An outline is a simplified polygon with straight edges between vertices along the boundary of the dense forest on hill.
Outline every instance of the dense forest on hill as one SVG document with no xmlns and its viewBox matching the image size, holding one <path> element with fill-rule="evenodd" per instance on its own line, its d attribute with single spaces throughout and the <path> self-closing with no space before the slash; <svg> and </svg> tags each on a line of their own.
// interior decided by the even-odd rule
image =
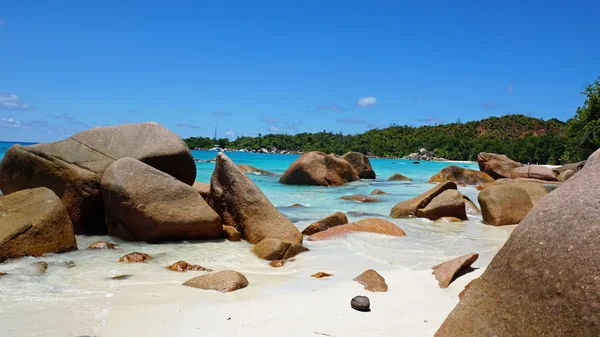
<svg viewBox="0 0 600 337">
<path fill-rule="evenodd" d="M 216 140 L 205 137 L 195 137 L 184 139 L 190 148 L 208 149 L 218 144 L 222 148 L 257 150 L 261 148 L 306 152 L 315 150 L 331 153 L 342 154 L 349 151 L 355 151 L 378 156 L 401 157 L 425 148 L 434 152 L 436 156 L 454 160 L 476 160 L 478 152 L 491 152 L 504 154 L 515 160 L 525 163 L 556 164 L 584 160 L 594 151 L 600 147 L 600 77 L 582 93 L 586 98 L 584 104 L 576 109 L 575 116 L 565 123 L 556 119 L 545 120 L 517 114 L 486 118 L 482 120 L 463 123 L 459 122 L 441 125 L 416 127 L 394 125 L 381 129 L 373 129 L 361 134 L 351 135 L 330 132 L 310 133 L 300 133 L 295 135 L 277 134 L 260 135 L 256 137 L 240 137 L 232 141 L 225 138 Z"/>
<path fill-rule="evenodd" d="M 362 134 L 350 135 L 329 132 L 311 133 L 301 133 L 294 135 L 272 134 L 256 137 L 240 137 L 233 141 L 223 138 L 216 141 L 207 137 L 195 137 L 184 139 L 189 147 L 205 149 L 217 145 L 228 148 L 256 150 L 262 148 L 307 152 L 316 150 L 331 153 L 342 154 L 349 151 L 355 151 L 380 156 L 402 157 L 423 148 L 434 151 L 436 156 L 454 160 L 476 160 L 478 152 L 490 152 L 503 153 L 516 160 L 524 162 L 557 163 L 565 151 L 565 123 L 555 119 L 546 121 L 521 115 L 507 115 L 500 117 L 492 117 L 479 121 L 419 127 L 393 125 L 387 128 L 370 130 Z"/>
</svg>

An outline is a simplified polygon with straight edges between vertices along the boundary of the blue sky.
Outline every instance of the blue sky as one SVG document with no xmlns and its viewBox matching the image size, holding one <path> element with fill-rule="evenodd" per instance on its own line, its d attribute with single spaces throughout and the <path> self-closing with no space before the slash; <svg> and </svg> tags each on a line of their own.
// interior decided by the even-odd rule
<svg viewBox="0 0 600 337">
<path fill-rule="evenodd" d="M 354 133 L 392 123 L 418 125 L 479 119 L 494 115 L 521 113 L 536 117 L 569 119 L 583 100 L 582 89 L 600 75 L 598 28 L 599 1 L 427 1 L 409 4 L 402 1 L 191 1 L 51 1 L 5 0 L 0 7 L 0 140 L 37 141 L 59 140 L 86 128 L 130 122 L 157 121 L 183 136 L 212 136 L 217 125 L 219 137 L 262 134 L 328 131 Z"/>
</svg>

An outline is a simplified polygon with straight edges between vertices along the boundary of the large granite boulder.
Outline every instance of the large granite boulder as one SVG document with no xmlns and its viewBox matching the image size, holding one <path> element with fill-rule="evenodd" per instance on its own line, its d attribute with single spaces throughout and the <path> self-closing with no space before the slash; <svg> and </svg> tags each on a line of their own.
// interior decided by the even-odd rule
<svg viewBox="0 0 600 337">
<path fill-rule="evenodd" d="M 338 211 L 310 225 L 302 231 L 302 235 L 311 235 L 319 232 L 324 231 L 330 228 L 348 223 L 348 217 L 343 213 Z"/>
<path fill-rule="evenodd" d="M 190 185 L 194 182 L 196 170 L 193 158 L 188 148 L 179 136 L 156 123 L 141 123 L 108 127 L 96 128 L 78 133 L 64 140 L 27 146 L 14 145 L 7 152 L 0 164 L 0 189 L 5 195 L 21 190 L 39 187 L 47 187 L 56 193 L 66 207 L 77 234 L 103 234 L 107 233 L 104 217 L 103 201 L 100 191 L 100 181 L 105 169 L 118 159 L 128 157 L 137 159 Z"/>
<path fill-rule="evenodd" d="M 423 208 L 429 204 L 433 199 L 443 192 L 450 189 L 457 190 L 457 185 L 453 182 L 447 182 L 439 184 L 423 194 L 414 198 L 397 203 L 392 209 L 390 214 L 393 218 L 408 217 L 412 217 L 417 216 L 417 210 Z"/>
<path fill-rule="evenodd" d="M 479 185 L 478 188 L 480 190 L 484 190 L 490 186 L 505 185 L 517 186 L 525 190 L 529 196 L 533 205 L 536 205 L 538 201 L 548 193 L 548 188 L 541 182 L 524 180 L 510 179 L 501 179 L 494 182 L 495 183 Z"/>
<path fill-rule="evenodd" d="M 367 156 L 361 153 L 355 152 L 348 152 L 341 157 L 350 163 L 357 173 L 359 178 L 364 179 L 375 179 L 376 175 Z"/>
<path fill-rule="evenodd" d="M 596 151 L 588 160 L 584 168 L 560 187 L 539 201 L 514 231 L 480 278 L 473 281 L 461 300 L 436 333 L 437 337 L 460 336 L 598 336 L 600 329 L 600 260 L 597 255 L 600 248 L 600 151 Z"/>
<path fill-rule="evenodd" d="M 552 168 L 546 166 L 540 165 L 526 165 L 513 169 L 511 178 L 519 178 L 517 177 L 525 178 L 529 178 L 538 179 L 546 181 L 558 181 L 558 176 Z"/>
<path fill-rule="evenodd" d="M 456 166 L 452 165 L 447 167 L 443 169 L 438 173 L 429 179 L 428 183 L 441 183 L 445 182 L 450 181 L 454 182 L 458 184 L 471 185 L 477 185 L 479 184 L 492 182 L 495 180 L 490 176 L 484 172 L 463 168 Z"/>
<path fill-rule="evenodd" d="M 483 152 L 478 154 L 478 158 L 477 159 L 479 167 L 481 171 L 486 173 L 490 176 L 495 179 L 506 178 L 513 178 L 512 173 L 514 169 L 524 165 L 511 159 L 504 155 L 492 153 L 487 153 Z"/>
<path fill-rule="evenodd" d="M 222 219 L 224 225 L 233 226 L 241 233 L 242 237 L 251 243 L 255 244 L 266 238 L 276 238 L 296 243 L 301 244 L 303 236 L 298 230 L 286 217 L 281 214 L 258 188 L 237 165 L 223 153 L 218 153 L 216 160 L 216 164 L 211 180 L 210 195 L 208 199 L 210 203 Z"/>
<path fill-rule="evenodd" d="M 499 226 L 517 224 L 526 216 L 533 206 L 531 199 L 526 191 L 521 187 L 511 184 L 501 184 L 503 185 L 490 186 L 479 193 L 478 200 L 482 210 L 483 222 L 490 225 Z"/>
<path fill-rule="evenodd" d="M 73 227 L 65 207 L 53 191 L 44 187 L 16 192 L 0 198 L 0 262 L 10 259 L 25 256 L 39 256 L 49 253 L 59 253 L 78 249 L 77 248 Z"/>
<path fill-rule="evenodd" d="M 431 220 L 436 220 L 443 217 L 454 217 L 463 220 L 467 220 L 465 201 L 462 194 L 457 190 L 449 189 L 444 191 L 434 198 L 424 207 L 417 209 L 416 216 L 427 218 Z"/>
<path fill-rule="evenodd" d="M 312 235 L 308 237 L 307 241 L 318 241 L 330 238 L 336 236 L 354 232 L 365 232 L 381 234 L 393 236 L 406 236 L 405 232 L 395 224 L 386 220 L 378 218 L 368 218 L 353 223 L 332 227 L 324 231 Z"/>
<path fill-rule="evenodd" d="M 199 195 L 205 200 L 207 199 L 209 194 L 210 188 L 210 184 L 205 183 L 203 182 L 195 181 L 192 186 Z"/>
<path fill-rule="evenodd" d="M 359 179 L 357 172 L 348 161 L 331 154 L 326 154 L 322 152 L 313 151 L 305 154 L 292 163 L 280 178 L 279 182 L 284 184 L 297 185 L 339 186 L 345 183 L 354 181 Z"/>
<path fill-rule="evenodd" d="M 132 241 L 139 241 L 156 242 L 170 240 L 192 240 L 217 238 L 223 236 L 223 230 L 219 216 L 204 200 L 193 187 L 182 182 L 169 175 L 133 158 L 123 158 L 115 162 L 105 170 L 101 183 L 106 215 L 106 219 L 109 235 Z"/>
</svg>

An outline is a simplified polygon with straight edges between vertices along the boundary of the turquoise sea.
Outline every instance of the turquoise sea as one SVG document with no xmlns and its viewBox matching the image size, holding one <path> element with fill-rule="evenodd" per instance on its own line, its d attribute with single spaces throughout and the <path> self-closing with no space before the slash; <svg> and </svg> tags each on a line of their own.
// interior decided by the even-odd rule
<svg viewBox="0 0 600 337">
<path fill-rule="evenodd" d="M 112 297 L 121 298 L 125 291 L 137 294 L 125 300 L 142 305 L 144 290 L 152 286 L 177 295 L 168 296 L 169 301 L 186 301 L 186 296 L 180 289 L 181 283 L 193 276 L 167 271 L 164 267 L 181 259 L 216 270 L 237 270 L 247 276 L 252 284 L 247 296 L 263 296 L 313 290 L 314 283 L 306 282 L 316 271 L 325 271 L 337 275 L 321 285 L 331 287 L 344 280 L 350 280 L 369 267 L 383 272 L 398 270 L 428 274 L 428 269 L 437 264 L 467 253 L 476 252 L 481 255 L 474 267 L 486 267 L 512 231 L 513 226 L 497 227 L 483 225 L 480 216 L 471 216 L 467 222 L 446 224 L 435 223 L 427 219 L 392 219 L 387 216 L 395 203 L 417 196 L 432 187 L 426 180 L 444 167 L 453 164 L 478 169 L 475 163 L 425 162 L 418 164 L 406 160 L 372 159 L 371 163 L 377 175 L 376 180 L 363 180 L 336 187 L 291 186 L 278 183 L 279 176 L 248 174 L 275 206 L 301 230 L 311 223 L 336 211 L 345 212 L 351 222 L 370 217 L 380 217 L 395 223 L 407 233 L 406 237 L 391 237 L 368 233 L 356 233 L 317 242 L 304 242 L 311 251 L 301 254 L 281 268 L 271 268 L 266 261 L 258 259 L 251 251 L 251 245 L 246 242 L 231 242 L 224 240 L 189 242 L 175 242 L 152 245 L 142 242 L 128 242 L 105 236 L 77 236 L 79 250 L 62 254 L 53 254 L 38 258 L 28 257 L 0 264 L 0 272 L 8 273 L 0 283 L 0 314 L 9 322 L 22 322 L 7 325 L 9 336 L 56 336 L 89 334 L 91 323 L 94 331 L 103 327 L 105 316 L 111 313 Z M 281 174 L 299 156 L 291 155 L 259 154 L 226 152 L 233 161 Z M 379 196 L 380 202 L 363 204 L 339 199 L 341 196 L 360 193 L 368 195 L 373 189 L 380 189 L 390 194 Z M 119 257 L 133 251 L 145 252 L 154 258 L 149 263 L 129 265 L 118 262 Z M 120 249 L 100 252 L 84 249 L 90 244 L 99 240 L 108 240 L 119 244 Z M 209 183 L 214 163 L 197 162 L 197 180 Z M 29 315 L 34 302 L 39 313 L 31 323 L 45 328 L 33 333 L 23 322 L 22 317 Z M 215 157 L 216 152 L 192 151 L 194 158 L 207 160 Z M 394 173 L 400 173 L 415 180 L 410 182 L 386 180 Z M 477 191 L 473 186 L 459 189 L 473 200 L 477 201 Z M 48 263 L 48 270 L 41 275 L 35 262 L 42 261 Z M 65 327 L 60 323 L 65 316 L 71 317 L 69 334 L 65 334 Z M 12 143 L 0 143 L 1 157 Z M 111 280 L 110 276 L 133 275 L 123 280 Z M 307 207 L 287 207 L 297 203 Z M 435 286 L 432 275 L 430 283 Z"/>
</svg>

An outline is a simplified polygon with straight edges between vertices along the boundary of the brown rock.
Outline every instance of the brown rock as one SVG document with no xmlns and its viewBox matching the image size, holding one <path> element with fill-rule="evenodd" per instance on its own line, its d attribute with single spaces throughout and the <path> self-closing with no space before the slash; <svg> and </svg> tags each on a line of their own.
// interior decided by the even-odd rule
<svg viewBox="0 0 600 337">
<path fill-rule="evenodd" d="M 281 177 L 279 181 L 284 184 L 297 185 L 337 186 L 345 183 L 354 181 L 359 179 L 356 172 L 349 162 L 334 155 L 313 151 L 303 155 L 294 162 L 290 166 Z"/>
<path fill-rule="evenodd" d="M 0 262 L 10 259 L 25 256 L 39 256 L 49 253 L 59 253 L 78 249 L 73 228 L 66 210 L 60 199 L 49 189 L 43 187 L 16 192 L 0 198 Z"/>
<path fill-rule="evenodd" d="M 316 273 L 312 275 L 311 276 L 311 277 L 321 279 L 319 278 L 323 278 L 333 276 L 333 274 L 331 274 L 324 272 L 320 272 Z"/>
<path fill-rule="evenodd" d="M 0 276 L 4 276 L 9 274 L 2 272 L 1 273 L 0 271 Z"/>
<path fill-rule="evenodd" d="M 434 266 L 432 274 L 435 275 L 436 280 L 438 280 L 440 288 L 447 288 L 450 284 L 455 278 L 459 272 L 468 268 L 479 258 L 479 254 L 475 253 L 471 253 L 456 258 L 438 265 Z"/>
<path fill-rule="evenodd" d="M 253 173 L 263 175 L 270 175 L 268 176 L 276 175 L 275 173 L 264 170 L 245 164 L 239 164 L 238 167 L 245 173 Z"/>
<path fill-rule="evenodd" d="M 214 290 L 225 293 L 235 291 L 247 287 L 249 283 L 246 277 L 242 274 L 235 271 L 228 270 L 207 274 L 195 277 L 182 284 L 186 286 L 206 290 Z"/>
<path fill-rule="evenodd" d="M 516 168 L 523 166 L 523 164 L 517 162 L 512 160 L 504 155 L 483 152 L 478 154 L 478 158 L 477 159 L 479 167 L 481 171 L 486 173 L 490 176 L 495 179 L 506 178 L 513 178 L 512 172 Z"/>
<path fill-rule="evenodd" d="M 209 269 L 208 269 L 201 266 L 187 263 L 186 261 L 180 260 L 171 265 L 166 267 L 168 269 L 179 272 L 194 271 L 207 271 L 209 272 L 213 270 Z"/>
<path fill-rule="evenodd" d="M 449 223 L 458 222 L 462 222 L 464 221 L 460 219 L 455 217 L 441 217 L 434 221 L 437 223 Z"/>
<path fill-rule="evenodd" d="M 37 261 L 39 262 L 35 262 L 34 264 L 37 270 L 38 274 L 45 274 L 48 268 L 48 263 L 43 261 Z"/>
<path fill-rule="evenodd" d="M 353 195 L 345 196 L 340 197 L 340 199 L 353 201 L 363 203 L 368 202 L 366 203 L 377 202 L 379 201 L 379 199 L 367 196 L 363 194 L 357 194 Z"/>
<path fill-rule="evenodd" d="M 463 336 L 597 336 L 600 329 L 600 261 L 598 254 L 600 243 L 600 152 L 596 151 L 588 160 L 584 168 L 560 187 L 539 201 L 515 229 L 480 278 L 473 281 L 461 300 L 437 332 L 437 337 Z"/>
<path fill-rule="evenodd" d="M 276 238 L 289 241 L 294 243 L 301 244 L 303 236 L 293 224 L 278 211 L 252 181 L 223 153 L 219 153 L 211 181 L 211 188 L 209 201 L 221 218 L 224 225 L 234 226 L 249 243 L 255 244 L 266 238 Z"/>
<path fill-rule="evenodd" d="M 387 193 L 379 189 L 377 189 L 373 190 L 370 194 L 371 195 L 383 195 L 387 194 Z"/>
<path fill-rule="evenodd" d="M 205 183 L 197 181 L 195 181 L 192 187 L 193 187 L 200 196 L 205 200 L 208 198 L 210 188 L 210 184 Z"/>
<path fill-rule="evenodd" d="M 290 258 L 296 255 L 301 252 L 309 250 L 308 249 L 299 244 L 295 244 L 291 242 L 273 238 L 268 238 L 263 240 L 254 246 L 253 250 L 256 256 L 263 259 L 268 260 L 277 260 Z"/>
<path fill-rule="evenodd" d="M 450 189 L 455 190 L 458 188 L 454 182 L 447 182 L 445 183 L 439 184 L 423 194 L 417 197 L 397 203 L 392 209 L 390 215 L 394 218 L 417 216 L 417 210 L 424 207 L 431 202 L 431 200 L 443 192 Z"/>
<path fill-rule="evenodd" d="M 350 163 L 357 173 L 359 178 L 364 179 L 375 179 L 376 175 L 374 171 L 368 158 L 364 154 L 356 152 L 348 152 L 341 157 Z"/>
<path fill-rule="evenodd" d="M 224 225 L 223 228 L 224 235 L 227 240 L 232 241 L 241 241 L 241 235 L 237 229 L 235 227 L 231 226 Z"/>
<path fill-rule="evenodd" d="M 131 263 L 138 263 L 150 261 L 152 259 L 150 255 L 143 253 L 135 252 L 133 252 L 123 256 L 119 259 L 120 262 Z"/>
<path fill-rule="evenodd" d="M 109 235 L 132 241 L 157 242 L 171 240 L 186 240 L 211 239 L 218 238 L 223 236 L 221 220 L 217 214 L 202 198 L 192 186 L 183 183 L 169 175 L 133 158 L 124 158 L 116 161 L 105 170 L 101 183 Z"/>
<path fill-rule="evenodd" d="M 490 176 L 484 172 L 463 168 L 456 166 L 451 165 L 443 169 L 438 173 L 429 179 L 428 183 L 441 183 L 451 181 L 458 184 L 473 185 L 492 182 L 495 180 Z"/>
<path fill-rule="evenodd" d="M 340 212 L 335 212 L 335 213 L 312 224 L 302 231 L 302 235 L 311 235 L 319 232 L 324 231 L 330 228 L 348 223 L 347 217 L 344 213 Z"/>
<path fill-rule="evenodd" d="M 364 272 L 355 278 L 353 279 L 356 281 L 363 285 L 364 285 L 365 289 L 372 292 L 387 292 L 388 288 L 384 278 L 373 269 L 369 269 Z"/>
<path fill-rule="evenodd" d="M 274 268 L 278 268 L 284 266 L 286 260 L 280 259 L 282 260 L 275 260 L 270 262 L 269 265 Z"/>
<path fill-rule="evenodd" d="M 117 245 L 113 243 L 105 241 L 99 241 L 92 244 L 91 244 L 86 248 L 91 249 L 116 249 L 117 247 Z"/>
<path fill-rule="evenodd" d="M 580 161 L 582 162 L 567 164 L 559 167 L 553 168 L 553 170 L 556 176 L 563 174 L 567 171 L 572 171 L 573 173 L 574 174 L 578 172 L 585 166 L 586 162 L 587 161 Z"/>
<path fill-rule="evenodd" d="M 483 222 L 490 225 L 499 226 L 517 224 L 524 218 L 531 209 L 533 205 L 529 196 L 523 188 L 509 184 L 491 186 L 480 192 L 478 200 L 482 210 Z"/>
<path fill-rule="evenodd" d="M 481 212 L 477 205 L 468 197 L 464 195 L 463 194 L 463 198 L 465 203 L 465 209 L 467 214 L 475 215 L 480 214 L 481 214 Z"/>
<path fill-rule="evenodd" d="M 474 280 L 471 280 L 458 295 L 460 301 L 464 296 L 464 295 L 470 288 Z"/>
<path fill-rule="evenodd" d="M 518 177 L 538 179 L 548 181 L 558 181 L 557 176 L 552 168 L 540 165 L 528 165 L 516 168 L 512 172 L 512 178 L 516 178 Z"/>
<path fill-rule="evenodd" d="M 300 208 L 307 207 L 301 204 L 296 203 L 296 204 L 289 205 L 288 207 L 293 208 Z"/>
<path fill-rule="evenodd" d="M 414 180 L 398 173 L 395 173 L 387 180 L 392 181 L 412 181 Z"/>
<path fill-rule="evenodd" d="M 574 175 L 574 172 L 571 170 L 567 170 L 563 172 L 557 177 L 557 178 L 559 182 L 563 182 L 569 179 L 570 178 Z"/>
<path fill-rule="evenodd" d="M 194 160 L 188 148 L 179 136 L 156 123 L 139 123 L 108 127 L 96 128 L 78 133 L 62 141 L 25 146 L 15 145 L 8 150 L 0 165 L 0 189 L 6 195 L 22 190 L 39 187 L 46 187 L 54 191 L 64 204 L 77 234 L 107 234 L 102 196 L 100 190 L 100 181 L 105 169 L 116 160 L 127 157 L 135 158 L 190 185 L 194 182 L 196 171 Z"/>
<path fill-rule="evenodd" d="M 352 223 L 329 228 L 328 230 L 314 234 L 308 237 L 307 241 L 318 241 L 331 238 L 332 237 L 353 232 L 366 232 L 382 234 L 394 236 L 406 236 L 405 232 L 392 222 L 377 218 L 368 218 Z"/>
<path fill-rule="evenodd" d="M 450 189 L 444 191 L 434 198 L 425 207 L 417 209 L 417 216 L 427 218 L 431 220 L 436 220 L 445 216 L 455 217 L 463 220 L 467 220 L 465 204 L 462 194 L 456 190 Z"/>
</svg>

